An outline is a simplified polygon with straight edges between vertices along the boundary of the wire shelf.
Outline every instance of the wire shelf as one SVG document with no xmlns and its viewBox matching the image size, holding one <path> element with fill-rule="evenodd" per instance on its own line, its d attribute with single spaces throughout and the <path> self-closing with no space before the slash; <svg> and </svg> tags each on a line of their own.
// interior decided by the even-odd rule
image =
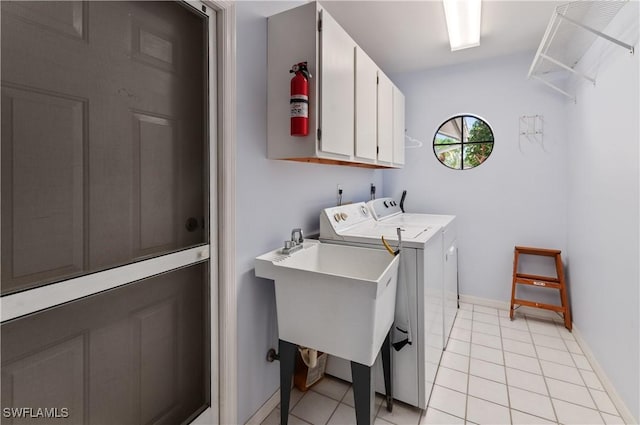
<svg viewBox="0 0 640 425">
<path fill-rule="evenodd" d="M 595 83 L 595 78 L 574 69 L 585 54 L 598 38 L 603 38 L 628 50 L 633 54 L 634 50 L 633 46 L 612 37 L 603 32 L 617 14 L 629 0 L 617 0 L 601 1 L 576 1 L 558 6 L 553 13 L 529 71 L 528 77 L 537 79 L 575 101 L 575 97 L 570 93 L 557 85 L 558 80 L 572 74 L 579 76 Z"/>
</svg>

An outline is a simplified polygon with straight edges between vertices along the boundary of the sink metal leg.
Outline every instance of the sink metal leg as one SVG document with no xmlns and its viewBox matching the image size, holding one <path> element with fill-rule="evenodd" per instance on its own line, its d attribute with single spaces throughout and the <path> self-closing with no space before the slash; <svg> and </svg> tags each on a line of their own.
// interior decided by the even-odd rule
<svg viewBox="0 0 640 425">
<path fill-rule="evenodd" d="M 281 416 L 280 423 L 282 425 L 287 425 L 288 421 L 290 400 L 291 387 L 295 366 L 295 357 L 297 345 L 291 343 L 283 340 L 279 340 L 280 379 Z"/>
<path fill-rule="evenodd" d="M 373 382 L 373 368 L 362 364 L 351 361 L 351 366 L 356 416 L 356 421 L 357 425 L 371 425 L 373 417 L 375 396 Z"/>
<path fill-rule="evenodd" d="M 392 413 L 393 407 L 393 381 L 392 354 L 393 352 L 391 348 L 391 329 L 385 338 L 381 350 L 382 359 L 386 399 L 386 406 L 388 411 Z"/>
</svg>

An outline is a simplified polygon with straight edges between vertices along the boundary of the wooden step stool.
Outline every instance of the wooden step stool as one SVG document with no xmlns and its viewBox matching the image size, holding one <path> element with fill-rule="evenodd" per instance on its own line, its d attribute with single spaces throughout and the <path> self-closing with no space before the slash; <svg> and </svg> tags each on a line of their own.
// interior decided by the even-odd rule
<svg viewBox="0 0 640 425">
<path fill-rule="evenodd" d="M 567 292 L 560 250 L 527 247 L 515 246 L 514 253 L 513 278 L 510 312 L 510 319 L 513 320 L 514 315 L 515 305 L 532 307 L 555 311 L 563 314 L 565 326 L 570 332 L 572 329 L 572 324 L 570 310 L 567 299 Z M 556 268 L 556 278 L 552 277 L 528 274 L 518 272 L 518 262 L 520 254 L 554 257 Z M 561 298 L 562 306 L 540 303 L 516 298 L 516 284 L 521 284 L 554 289 L 559 289 Z"/>
</svg>

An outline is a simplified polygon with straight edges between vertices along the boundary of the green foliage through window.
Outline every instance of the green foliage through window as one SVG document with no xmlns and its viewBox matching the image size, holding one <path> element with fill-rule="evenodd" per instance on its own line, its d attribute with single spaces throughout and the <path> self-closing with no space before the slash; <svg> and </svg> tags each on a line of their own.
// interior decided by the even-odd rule
<svg viewBox="0 0 640 425">
<path fill-rule="evenodd" d="M 442 164 L 453 169 L 468 169 L 476 167 L 485 161 L 489 156 L 493 150 L 494 138 L 492 130 L 485 121 L 475 116 L 466 115 L 453 117 L 441 125 L 434 138 L 433 146 L 435 155 Z"/>
</svg>

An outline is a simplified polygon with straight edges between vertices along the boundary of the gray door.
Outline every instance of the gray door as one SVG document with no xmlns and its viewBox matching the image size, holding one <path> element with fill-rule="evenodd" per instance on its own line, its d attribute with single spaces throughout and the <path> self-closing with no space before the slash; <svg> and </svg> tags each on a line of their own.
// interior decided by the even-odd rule
<svg viewBox="0 0 640 425">
<path fill-rule="evenodd" d="M 3 409 L 2 424 L 32 423 L 103 424 L 181 423 L 208 405 L 209 321 L 209 275 L 208 174 L 208 39 L 212 24 L 204 13 L 178 2 L 1 2 L 2 93 L 1 216 L 2 366 L 2 407 L 14 409 L 9 416 Z"/>
<path fill-rule="evenodd" d="M 151 278 L 2 324 L 2 424 L 95 424 L 114 425 L 137 424 L 179 424 L 204 408 L 206 403 L 205 355 L 206 289 L 204 283 L 208 271 L 206 265 L 195 265 Z M 8 416 L 5 408 L 14 409 Z M 39 414 L 37 409 L 49 409 Z"/>
<path fill-rule="evenodd" d="M 185 7 L 173 2 L 12 2 L 2 1 L 2 294 L 9 293 L 204 242 L 203 163 L 205 148 L 203 141 L 204 117 L 205 21 Z"/>
</svg>

